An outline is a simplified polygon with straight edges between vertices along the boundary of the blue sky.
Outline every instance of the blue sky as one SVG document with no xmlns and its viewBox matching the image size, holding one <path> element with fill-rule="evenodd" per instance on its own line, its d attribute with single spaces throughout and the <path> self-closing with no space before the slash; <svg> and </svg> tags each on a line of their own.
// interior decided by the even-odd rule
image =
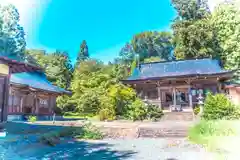
<svg viewBox="0 0 240 160">
<path fill-rule="evenodd" d="M 21 22 L 26 32 L 27 48 L 38 48 L 50 51 L 57 49 L 66 50 L 70 53 L 71 59 L 74 60 L 79 49 L 80 44 L 83 39 L 87 41 L 89 49 L 90 55 L 95 58 L 98 58 L 106 62 L 106 61 L 113 60 L 118 54 L 121 47 L 130 40 L 133 35 L 140 32 L 150 30 L 169 30 L 171 22 L 175 16 L 175 13 L 170 4 L 170 0 L 122 0 L 120 1 L 104 0 L 26 0 L 5 0 L 14 3 L 19 10 L 21 18 Z"/>
</svg>

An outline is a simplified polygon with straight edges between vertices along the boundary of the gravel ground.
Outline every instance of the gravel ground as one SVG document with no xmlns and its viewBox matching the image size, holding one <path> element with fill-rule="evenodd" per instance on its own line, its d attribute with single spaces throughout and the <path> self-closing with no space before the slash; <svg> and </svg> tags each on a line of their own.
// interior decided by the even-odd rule
<svg viewBox="0 0 240 160">
<path fill-rule="evenodd" d="M 42 134 L 40 131 L 49 132 L 48 127 L 40 126 L 23 125 L 21 128 L 21 124 L 9 124 L 5 127 L 8 132 L 7 137 L 4 138 L 0 138 L 0 160 L 70 160 L 102 160 L 100 159 L 109 160 L 214 160 L 213 155 L 209 153 L 199 146 L 191 144 L 184 138 L 143 138 L 135 139 L 131 138 L 127 139 L 107 139 L 96 141 L 76 141 L 69 139 L 62 139 L 60 144 L 54 147 L 51 147 L 40 144 L 38 141 L 37 135 L 30 132 L 27 134 L 19 134 L 18 132 L 23 129 L 30 131 L 35 130 L 39 130 L 38 136 Z M 57 130 L 60 127 L 51 127 L 51 129 Z"/>
<path fill-rule="evenodd" d="M 173 139 L 175 138 L 167 139 L 168 138 L 160 139 L 109 139 L 98 141 L 83 141 L 75 142 L 71 140 L 67 140 L 61 144 L 54 147 L 50 147 L 44 146 L 40 144 L 34 143 L 25 143 L 20 144 L 15 141 L 13 145 L 7 145 L 0 141 L 0 159 L 5 160 L 47 160 L 45 159 L 54 160 L 62 159 L 73 160 L 98 160 L 102 159 L 109 160 L 170 160 L 213 160 L 213 156 L 209 153 L 199 146 L 189 144 L 186 139 Z"/>
</svg>

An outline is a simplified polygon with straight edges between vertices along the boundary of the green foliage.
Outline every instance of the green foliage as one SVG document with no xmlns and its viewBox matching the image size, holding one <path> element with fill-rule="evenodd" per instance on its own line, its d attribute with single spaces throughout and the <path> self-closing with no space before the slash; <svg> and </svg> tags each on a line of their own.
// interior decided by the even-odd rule
<svg viewBox="0 0 240 160">
<path fill-rule="evenodd" d="M 135 58 L 132 63 L 131 66 L 131 70 L 130 74 L 131 76 L 134 72 L 134 71 L 136 68 L 138 64 L 137 63 L 137 59 Z"/>
<path fill-rule="evenodd" d="M 39 139 L 39 142 L 43 143 L 43 144 L 51 146 L 55 146 L 59 143 L 61 142 L 60 137 L 64 137 L 82 139 L 94 139 L 94 140 L 103 138 L 103 135 L 101 131 L 95 126 L 90 123 L 86 123 L 81 127 L 68 127 L 63 129 L 59 131 L 54 131 L 47 133 L 43 134 Z"/>
<path fill-rule="evenodd" d="M 206 120 L 232 119 L 239 119 L 240 117 L 239 113 L 237 109 L 227 97 L 223 94 L 218 94 L 214 95 L 210 93 L 209 93 L 206 98 L 205 102 L 204 107 L 202 118 Z"/>
<path fill-rule="evenodd" d="M 175 47 L 174 54 L 177 59 L 185 59 L 196 58 L 213 57 L 217 57 L 220 52 L 221 54 L 221 49 L 217 40 L 213 26 L 209 23 L 209 19 L 205 18 L 204 19 L 192 21 L 186 21 L 180 20 L 175 22 L 172 26 L 174 33 L 174 43 Z"/>
<path fill-rule="evenodd" d="M 115 107 L 116 115 L 125 115 L 128 109 L 128 105 L 129 105 L 134 102 L 137 96 L 136 93 L 132 88 L 125 86 L 121 84 L 116 84 L 109 87 L 107 97 L 111 98 L 110 99 L 109 102 L 111 102 L 111 105 Z"/>
<path fill-rule="evenodd" d="M 194 111 L 194 114 L 197 115 L 198 115 L 200 111 L 200 107 L 198 106 L 196 106 L 193 111 Z"/>
<path fill-rule="evenodd" d="M 86 41 L 84 40 L 83 40 L 80 46 L 80 50 L 78 54 L 76 62 L 75 67 L 79 67 L 78 66 L 81 61 L 84 61 L 89 58 L 88 46 Z"/>
<path fill-rule="evenodd" d="M 119 65 L 107 65 L 95 60 L 90 59 L 83 61 L 79 64 L 79 68 L 75 68 L 74 77 L 71 86 L 73 91 L 73 95 L 67 103 L 75 104 L 76 107 L 74 111 L 78 113 L 85 114 L 99 115 L 101 120 L 114 120 L 118 114 L 124 114 L 125 109 L 126 111 L 126 106 L 134 101 L 136 97 L 136 94 L 134 90 L 121 84 L 119 81 L 125 77 L 125 70 Z"/>
<path fill-rule="evenodd" d="M 116 117 L 115 118 L 116 115 L 114 110 L 111 110 L 107 108 L 103 108 L 105 109 L 101 109 L 99 113 L 99 117 L 100 121 L 109 120 L 110 120 L 110 121 L 115 119 Z"/>
<path fill-rule="evenodd" d="M 156 56 L 156 57 L 153 56 L 145 59 L 144 58 L 144 63 L 154 62 L 158 62 L 161 61 L 161 58 Z"/>
<path fill-rule="evenodd" d="M 223 51 L 221 57 L 224 63 L 225 68 L 231 70 L 237 70 L 236 75 L 239 80 L 240 76 L 240 44 L 239 40 L 240 32 L 240 11 L 236 4 L 232 5 L 231 3 L 225 3 L 216 8 L 212 15 L 211 22 L 215 29 L 217 38 Z"/>
<path fill-rule="evenodd" d="M 116 62 L 115 63 L 124 65 L 129 66 L 130 66 L 130 65 L 135 58 L 135 55 L 134 50 L 132 45 L 128 43 L 126 43 L 124 47 L 120 50 L 119 56 L 120 58 L 115 59 Z"/>
<path fill-rule="evenodd" d="M 207 121 L 201 120 L 199 123 L 190 128 L 189 132 L 189 136 L 188 136 L 191 141 L 205 145 L 209 145 L 209 141 L 210 139 L 215 137 L 232 136 L 236 134 L 236 128 L 234 128 L 232 123 L 229 121 Z"/>
<path fill-rule="evenodd" d="M 211 16 L 209 10 L 205 1 L 203 0 L 199 1 L 195 0 L 188 0 L 184 1 L 178 0 L 172 0 L 173 6 L 177 10 L 178 14 L 177 18 L 172 25 L 173 33 L 174 34 L 173 43 L 175 47 L 174 54 L 177 59 L 187 59 L 196 58 L 213 57 L 215 58 L 220 56 L 222 51 L 218 41 L 216 35 L 214 27 L 211 22 Z"/>
<path fill-rule="evenodd" d="M 42 134 L 44 135 L 40 137 L 39 142 L 46 145 L 51 146 L 56 146 L 60 141 L 59 134 L 56 132 L 52 132 L 48 133 Z"/>
<path fill-rule="evenodd" d="M 67 89 L 69 88 L 72 77 L 73 68 L 71 64 L 71 62 L 68 56 L 68 53 L 60 51 L 57 51 L 53 53 L 49 54 L 42 50 L 26 50 L 26 52 L 25 54 L 33 58 L 41 67 L 45 69 L 46 74 L 49 81 L 58 86 L 62 88 Z"/>
<path fill-rule="evenodd" d="M 156 32 L 149 31 L 145 31 L 147 32 L 144 32 L 134 35 L 131 41 L 132 47 L 133 45 L 134 52 L 139 54 L 140 61 L 144 61 L 145 58 L 148 58 L 152 56 L 157 56 L 161 58 L 162 59 L 167 60 L 171 57 L 172 45 L 172 41 L 171 43 L 172 38 L 172 34 L 169 32 L 160 32 L 154 31 Z"/>
<path fill-rule="evenodd" d="M 90 123 L 86 123 L 83 127 L 83 131 L 82 134 L 75 136 L 76 138 L 81 139 L 93 139 L 95 140 L 104 138 L 103 137 L 103 133 L 95 126 Z"/>
<path fill-rule="evenodd" d="M 37 117 L 35 116 L 29 116 L 28 119 L 29 122 L 33 123 L 37 121 Z"/>
<path fill-rule="evenodd" d="M 20 19 L 20 16 L 16 7 L 12 5 L 0 5 L 0 50 L 1 56 L 7 56 L 11 58 L 14 58 L 18 60 L 23 60 L 24 58 L 24 51 L 26 47 L 25 36 L 24 30 L 22 26 L 21 27 L 19 23 Z"/>
<path fill-rule="evenodd" d="M 163 113 L 160 107 L 155 105 L 150 104 L 148 105 L 147 106 L 147 119 L 149 119 L 155 121 L 159 119 L 163 116 Z"/>
<path fill-rule="evenodd" d="M 192 20 L 201 19 L 205 17 L 209 14 L 209 9 L 206 0 L 172 0 L 172 4 L 176 11 L 177 11 L 178 15 L 177 19 L 178 18 L 181 18 L 183 20 Z"/>
<path fill-rule="evenodd" d="M 132 120 L 134 121 L 137 120 L 142 120 L 146 119 L 147 115 L 147 108 L 143 101 L 139 100 L 141 99 L 136 99 L 133 103 L 129 104 L 127 113 L 127 117 Z"/>
</svg>

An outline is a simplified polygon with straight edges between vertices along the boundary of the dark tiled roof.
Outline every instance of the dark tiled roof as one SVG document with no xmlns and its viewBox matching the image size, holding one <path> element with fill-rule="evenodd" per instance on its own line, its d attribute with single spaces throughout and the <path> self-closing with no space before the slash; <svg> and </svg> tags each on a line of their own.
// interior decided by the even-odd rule
<svg viewBox="0 0 240 160">
<path fill-rule="evenodd" d="M 33 88 L 42 90 L 51 92 L 60 93 L 70 94 L 70 92 L 63 89 L 59 87 L 53 85 L 49 82 L 44 74 L 40 72 L 24 72 L 20 73 L 15 73 L 11 75 L 10 82 L 13 84 L 25 85 Z"/>
<path fill-rule="evenodd" d="M 147 79 L 162 78 L 170 77 L 191 76 L 197 76 L 206 75 L 221 74 L 231 72 L 229 71 L 223 70 L 220 65 L 218 60 L 216 60 L 205 58 L 207 59 L 186 60 L 177 61 L 157 62 L 141 64 L 139 68 L 135 68 L 134 72 L 133 73 L 127 80 L 142 80 Z"/>
</svg>

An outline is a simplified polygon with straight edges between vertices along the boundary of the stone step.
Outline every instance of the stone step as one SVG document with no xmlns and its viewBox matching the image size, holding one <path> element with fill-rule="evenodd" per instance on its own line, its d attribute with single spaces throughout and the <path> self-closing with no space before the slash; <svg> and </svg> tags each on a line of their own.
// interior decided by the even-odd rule
<svg viewBox="0 0 240 160">
<path fill-rule="evenodd" d="M 179 121 L 192 121 L 194 120 L 194 116 L 192 112 L 165 112 L 161 120 L 166 121 L 166 120 Z"/>
<path fill-rule="evenodd" d="M 153 127 L 155 128 L 149 127 L 130 128 L 109 128 L 111 127 L 103 128 L 101 129 L 104 134 L 106 138 L 139 138 L 143 137 L 148 138 L 153 138 L 172 137 L 177 137 L 179 138 L 186 137 L 188 133 L 188 127 L 183 127 L 183 126 L 181 127 L 164 127 L 166 128 L 160 127 Z"/>
<path fill-rule="evenodd" d="M 171 128 L 173 129 L 167 128 L 160 128 L 152 129 L 144 128 L 140 128 L 139 131 L 139 137 L 154 138 L 171 137 L 186 137 L 188 133 L 188 129 L 177 129 Z"/>
</svg>

